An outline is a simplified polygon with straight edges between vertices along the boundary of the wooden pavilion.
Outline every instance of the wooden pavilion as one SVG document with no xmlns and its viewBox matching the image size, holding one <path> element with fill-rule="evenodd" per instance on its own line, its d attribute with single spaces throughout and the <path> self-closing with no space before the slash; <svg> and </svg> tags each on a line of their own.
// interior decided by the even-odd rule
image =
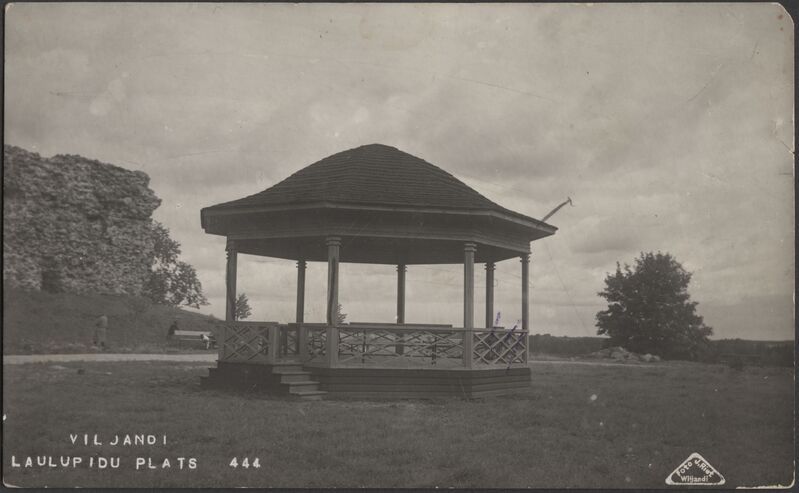
<svg viewBox="0 0 799 493">
<path fill-rule="evenodd" d="M 337 153 L 302 169 L 261 193 L 202 209 L 201 219 L 204 232 L 227 237 L 226 321 L 218 326 L 219 360 L 203 384 L 285 391 L 308 398 L 318 398 L 325 393 L 365 396 L 416 397 L 444 395 L 472 396 L 503 392 L 529 384 L 528 350 L 530 242 L 554 234 L 556 227 L 499 206 L 442 169 L 390 146 L 372 144 Z M 235 321 L 237 253 L 280 258 L 297 261 L 296 319 L 292 323 Z M 410 264 L 463 264 L 463 327 L 405 324 L 405 272 Z M 396 323 L 338 323 L 336 315 L 339 291 L 339 262 L 389 264 L 397 266 Z M 514 258 L 521 260 L 522 327 L 510 329 L 494 327 L 493 276 L 496 262 Z M 305 273 L 307 262 L 328 262 L 326 321 L 312 324 L 304 321 Z M 486 264 L 485 327 L 474 327 L 474 263 Z"/>
</svg>

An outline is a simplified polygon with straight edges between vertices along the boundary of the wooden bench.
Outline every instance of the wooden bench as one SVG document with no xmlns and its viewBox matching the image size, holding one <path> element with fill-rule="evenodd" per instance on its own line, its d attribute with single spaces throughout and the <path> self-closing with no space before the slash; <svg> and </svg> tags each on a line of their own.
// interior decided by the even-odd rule
<svg viewBox="0 0 799 493">
<path fill-rule="evenodd" d="M 211 331 L 200 331 L 176 330 L 171 338 L 180 344 L 181 341 L 196 342 L 202 342 L 205 346 L 206 349 L 216 348 L 216 339 Z"/>
</svg>

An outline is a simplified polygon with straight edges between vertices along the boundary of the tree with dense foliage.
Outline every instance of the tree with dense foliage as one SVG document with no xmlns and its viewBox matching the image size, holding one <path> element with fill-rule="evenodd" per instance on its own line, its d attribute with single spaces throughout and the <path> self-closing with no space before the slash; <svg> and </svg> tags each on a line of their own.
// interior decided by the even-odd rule
<svg viewBox="0 0 799 493">
<path fill-rule="evenodd" d="M 159 222 L 154 221 L 152 230 L 154 242 L 154 260 L 148 281 L 145 288 L 145 293 L 150 300 L 156 303 L 176 306 L 183 305 L 197 308 L 208 303 L 202 291 L 202 287 L 195 270 L 192 266 L 177 259 L 181 252 L 179 243 L 170 238 L 168 229 Z"/>
<path fill-rule="evenodd" d="M 252 312 L 248 302 L 248 299 L 245 293 L 240 293 L 237 297 L 235 304 L 235 320 L 244 320 L 251 316 Z"/>
<path fill-rule="evenodd" d="M 654 253 L 641 253 L 635 261 L 634 269 L 625 263 L 623 270 L 618 262 L 615 274 L 608 274 L 605 280 L 605 289 L 597 294 L 607 300 L 608 308 L 596 314 L 598 334 L 609 336 L 612 345 L 622 346 L 631 351 L 654 354 L 673 359 L 696 359 L 707 349 L 708 339 L 713 329 L 704 324 L 703 318 L 696 313 L 697 302 L 691 302 L 688 290 L 691 275 L 670 254 Z"/>
<path fill-rule="evenodd" d="M 340 325 L 345 323 L 346 321 L 347 314 L 342 312 L 342 305 L 338 303 L 335 307 L 334 312 L 334 321 L 336 325 Z"/>
</svg>

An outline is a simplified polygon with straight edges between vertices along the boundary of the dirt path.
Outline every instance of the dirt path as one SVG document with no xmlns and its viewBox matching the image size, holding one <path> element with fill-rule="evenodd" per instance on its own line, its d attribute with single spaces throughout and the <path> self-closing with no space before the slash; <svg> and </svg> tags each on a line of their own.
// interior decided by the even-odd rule
<svg viewBox="0 0 799 493">
<path fill-rule="evenodd" d="M 662 363 L 649 363 L 645 364 L 637 363 L 632 363 L 610 362 L 606 360 L 593 360 L 583 361 L 561 360 L 530 360 L 527 362 L 531 365 L 538 364 L 555 364 L 578 365 L 598 366 L 615 367 L 631 367 L 650 368 L 654 366 L 662 365 Z"/>
<path fill-rule="evenodd" d="M 212 363 L 217 360 L 217 353 L 185 354 L 139 354 L 117 353 L 90 353 L 88 354 L 51 354 L 29 355 L 3 355 L 3 364 L 14 365 L 30 363 L 89 362 L 115 362 L 138 361 L 162 361 L 185 362 L 199 362 Z M 658 364 L 650 364 L 624 363 L 601 361 L 545 360 L 530 360 L 529 365 L 547 364 L 564 365 L 578 365 L 624 367 L 634 367 L 649 368 Z"/>
<path fill-rule="evenodd" d="M 42 363 L 75 362 L 79 361 L 86 362 L 107 362 L 130 361 L 163 361 L 186 362 L 215 362 L 218 355 L 214 353 L 186 354 L 138 354 L 116 353 L 92 353 L 88 354 L 51 354 L 29 355 L 3 355 L 3 364 L 13 365 L 31 363 Z"/>
</svg>

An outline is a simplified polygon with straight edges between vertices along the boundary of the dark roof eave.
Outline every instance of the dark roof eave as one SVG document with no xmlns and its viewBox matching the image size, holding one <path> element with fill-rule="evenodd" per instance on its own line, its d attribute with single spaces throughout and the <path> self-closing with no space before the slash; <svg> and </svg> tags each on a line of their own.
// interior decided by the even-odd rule
<svg viewBox="0 0 799 493">
<path fill-rule="evenodd" d="M 425 207 L 426 206 L 413 207 L 402 205 L 393 206 L 384 204 L 377 205 L 363 204 L 350 204 L 324 201 L 320 202 L 301 204 L 285 204 L 269 206 L 225 206 L 228 204 L 219 204 L 201 209 L 201 219 L 204 227 L 204 219 L 207 214 L 219 216 L 247 213 L 286 211 L 295 210 L 304 210 L 321 208 L 365 210 L 377 210 L 403 212 L 440 213 L 448 214 L 485 215 L 507 220 L 520 225 L 533 228 L 546 233 L 545 237 L 554 234 L 558 228 L 544 222 L 510 210 Z"/>
</svg>

